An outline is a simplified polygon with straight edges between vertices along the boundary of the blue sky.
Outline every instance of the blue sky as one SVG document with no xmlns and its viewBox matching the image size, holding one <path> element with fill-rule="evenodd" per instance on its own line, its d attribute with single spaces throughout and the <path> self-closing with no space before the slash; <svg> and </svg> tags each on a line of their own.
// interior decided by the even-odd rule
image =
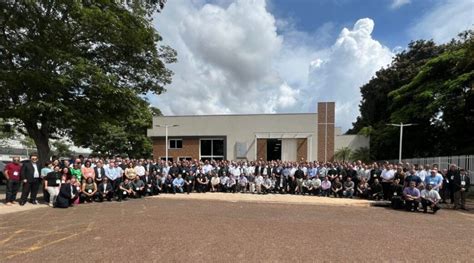
<svg viewBox="0 0 474 263">
<path fill-rule="evenodd" d="M 442 2 L 433 0 L 414 0 L 396 8 L 391 6 L 393 1 L 387 0 L 279 0 L 272 0 L 268 2 L 269 9 L 278 19 L 292 20 L 298 30 L 309 32 L 317 31 L 320 26 L 326 23 L 331 23 L 338 27 L 347 27 L 351 25 L 360 18 L 368 17 L 374 20 L 376 24 L 375 30 L 372 35 L 382 43 L 391 47 L 401 46 L 405 46 L 409 43 L 413 36 L 409 34 L 408 29 L 415 24 L 422 15 L 434 8 L 432 7 Z"/>
<path fill-rule="evenodd" d="M 154 25 L 163 38 L 163 43 L 171 46 L 178 51 L 178 63 L 169 66 L 174 72 L 173 83 L 167 86 L 167 91 L 159 96 L 149 95 L 150 102 L 166 115 L 299 112 L 315 112 L 317 101 L 336 101 L 336 125 L 348 130 L 359 114 L 360 87 L 369 81 L 378 70 L 389 65 L 396 53 L 405 48 L 411 40 L 424 39 L 433 39 L 438 43 L 446 43 L 460 32 L 474 26 L 474 1 L 470 0 L 172 0 L 167 2 L 164 10 L 155 16 Z"/>
</svg>

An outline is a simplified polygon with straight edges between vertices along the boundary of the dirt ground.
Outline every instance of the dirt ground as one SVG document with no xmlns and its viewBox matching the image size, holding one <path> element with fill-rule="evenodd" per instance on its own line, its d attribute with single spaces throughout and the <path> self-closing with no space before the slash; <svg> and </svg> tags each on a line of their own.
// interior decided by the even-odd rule
<svg viewBox="0 0 474 263">
<path fill-rule="evenodd" d="M 210 194 L 204 198 L 197 195 L 171 195 L 121 202 L 86 204 L 63 210 L 45 207 L 0 215 L 0 262 L 181 262 L 267 262 L 370 261 L 406 261 L 410 260 L 450 262 L 455 261 L 472 262 L 474 255 L 472 247 L 474 240 L 474 214 L 441 209 L 436 215 L 396 211 L 386 208 L 347 204 L 334 205 L 275 201 L 262 199 L 237 201 L 232 199 L 225 201 L 218 201 Z"/>
</svg>

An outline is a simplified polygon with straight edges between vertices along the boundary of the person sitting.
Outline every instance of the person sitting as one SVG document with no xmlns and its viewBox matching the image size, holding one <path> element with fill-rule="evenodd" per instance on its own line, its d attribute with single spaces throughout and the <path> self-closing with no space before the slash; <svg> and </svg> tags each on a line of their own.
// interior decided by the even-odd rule
<svg viewBox="0 0 474 263">
<path fill-rule="evenodd" d="M 393 182 L 390 189 L 392 193 L 391 203 L 391 207 L 394 209 L 401 209 L 403 206 L 403 198 L 402 200 L 403 194 L 403 187 L 400 183 L 401 178 L 395 178 Z M 416 180 L 415 183 L 416 185 Z"/>
<path fill-rule="evenodd" d="M 425 189 L 421 191 L 421 201 L 423 208 L 423 212 L 427 214 L 427 209 L 429 206 L 432 210 L 434 215 L 440 208 L 438 204 L 441 199 L 440 194 L 436 191 L 433 188 L 433 184 L 428 184 Z"/>
<path fill-rule="evenodd" d="M 262 192 L 262 184 L 264 183 L 264 179 L 262 175 L 260 173 L 257 177 L 256 175 L 255 182 L 256 192 L 257 194 L 261 194 Z"/>
<path fill-rule="evenodd" d="M 220 179 L 217 174 L 218 173 L 213 173 L 211 180 L 211 192 L 215 192 L 219 191 Z"/>
<path fill-rule="evenodd" d="M 411 211 L 415 212 L 418 211 L 418 207 L 420 198 L 420 192 L 418 188 L 416 188 L 416 183 L 415 181 L 411 181 L 409 187 L 404 188 L 403 194 L 405 202 L 405 207 L 407 211 Z"/>
<path fill-rule="evenodd" d="M 321 191 L 321 181 L 318 176 L 314 176 L 311 180 L 312 190 L 311 194 L 316 195 L 314 196 L 319 196 Z"/>
<path fill-rule="evenodd" d="M 200 193 L 206 193 L 209 182 L 207 176 L 201 173 L 199 173 L 197 179 L 197 191 Z"/>
<path fill-rule="evenodd" d="M 351 177 L 349 175 L 344 183 L 344 185 L 343 196 L 347 198 L 353 198 L 354 190 L 354 182 L 353 182 Z"/>
<path fill-rule="evenodd" d="M 227 183 L 225 187 L 226 187 L 226 191 L 234 193 L 236 192 L 236 189 L 237 183 L 235 178 L 234 175 L 230 175 L 230 176 L 227 181 Z"/>
<path fill-rule="evenodd" d="M 134 180 L 131 182 L 133 191 L 135 192 L 134 198 L 141 198 L 146 195 L 145 188 L 146 187 L 145 184 L 142 179 L 138 176 L 136 176 Z"/>
<path fill-rule="evenodd" d="M 361 180 L 357 186 L 357 195 L 359 198 L 366 199 L 368 198 L 368 187 L 367 178 L 363 177 L 362 176 Z"/>
<path fill-rule="evenodd" d="M 166 177 L 165 181 L 164 182 L 163 189 L 164 187 L 164 192 L 169 193 L 174 193 L 173 186 L 173 179 L 171 175 L 172 174 L 168 174 Z"/>
<path fill-rule="evenodd" d="M 112 200 L 113 196 L 113 188 L 107 177 L 103 177 L 102 181 L 98 186 L 98 190 L 97 199 L 99 202 L 103 202 L 104 198 L 105 199 L 110 202 Z"/>
<path fill-rule="evenodd" d="M 226 172 L 223 172 L 223 175 L 219 178 L 220 180 L 220 185 L 219 187 L 221 192 L 227 192 L 227 183 L 229 179 L 229 177 L 228 177 Z"/>
<path fill-rule="evenodd" d="M 126 200 L 126 198 L 132 198 L 134 195 L 135 194 L 133 190 L 132 185 L 130 181 L 126 176 L 124 180 L 124 181 L 120 183 L 118 191 L 118 199 L 117 201 L 121 202 L 122 200 Z"/>
<path fill-rule="evenodd" d="M 321 195 L 327 197 L 329 197 L 331 192 L 331 181 L 330 181 L 328 176 L 325 176 L 323 181 L 321 183 Z"/>
<path fill-rule="evenodd" d="M 342 197 L 343 191 L 343 186 L 341 182 L 340 182 L 338 177 L 336 177 L 332 185 L 331 190 L 335 198 L 336 197 Z"/>
<path fill-rule="evenodd" d="M 383 198 L 383 188 L 379 181 L 379 179 L 374 179 L 374 183 L 372 184 L 368 190 L 369 190 L 369 193 L 370 199 L 375 200 L 382 200 Z"/>
<path fill-rule="evenodd" d="M 186 174 L 185 181 L 185 187 L 187 194 L 189 194 L 193 191 L 195 178 L 194 174 L 191 170 L 190 172 Z"/>
<path fill-rule="evenodd" d="M 178 178 L 177 176 L 173 181 L 173 193 L 176 194 L 177 192 L 182 193 L 184 193 L 184 180 L 181 175 L 182 174 L 178 174 Z"/>
<path fill-rule="evenodd" d="M 147 174 L 143 176 L 143 182 L 145 186 L 144 191 L 144 196 L 148 195 L 151 196 L 155 194 L 156 194 L 156 181 L 153 174 L 151 173 L 145 173 Z"/>
<path fill-rule="evenodd" d="M 81 191 L 80 197 L 81 203 L 88 203 L 93 202 L 96 196 L 97 190 L 97 186 L 92 177 L 87 177 L 83 183 L 81 188 L 82 192 Z"/>
<path fill-rule="evenodd" d="M 261 189 L 263 194 L 267 194 L 272 192 L 272 182 L 268 175 L 268 174 L 264 176 L 263 183 L 261 185 Z"/>
<path fill-rule="evenodd" d="M 154 190 L 153 194 L 156 195 L 158 195 L 163 192 L 164 178 L 161 175 L 161 173 L 158 173 L 154 181 Z"/>
<path fill-rule="evenodd" d="M 303 189 L 302 193 L 303 195 L 307 194 L 311 195 L 311 194 L 313 190 L 313 186 L 311 180 L 312 179 L 304 178 L 303 180 L 302 189 Z"/>
<path fill-rule="evenodd" d="M 239 189 L 241 193 L 245 193 L 247 190 L 248 179 L 247 178 L 245 175 L 245 173 L 243 173 L 240 175 L 239 184 Z"/>
<path fill-rule="evenodd" d="M 59 193 L 56 199 L 55 207 L 58 208 L 67 208 L 73 205 L 75 201 L 78 197 L 78 191 L 76 187 L 71 182 L 71 180 L 67 180 L 67 181 L 61 184 Z"/>
</svg>

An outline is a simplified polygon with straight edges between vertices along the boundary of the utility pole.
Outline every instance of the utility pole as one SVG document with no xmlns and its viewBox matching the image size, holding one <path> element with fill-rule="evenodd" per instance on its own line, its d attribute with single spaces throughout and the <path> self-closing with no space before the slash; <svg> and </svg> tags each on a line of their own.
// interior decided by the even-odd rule
<svg viewBox="0 0 474 263">
<path fill-rule="evenodd" d="M 401 163 L 402 159 L 402 150 L 403 132 L 403 127 L 418 125 L 415 123 L 405 123 L 405 124 L 401 122 L 400 124 L 392 123 L 387 124 L 387 125 L 392 126 L 400 127 L 400 133 L 399 150 L 399 163 Z"/>
</svg>

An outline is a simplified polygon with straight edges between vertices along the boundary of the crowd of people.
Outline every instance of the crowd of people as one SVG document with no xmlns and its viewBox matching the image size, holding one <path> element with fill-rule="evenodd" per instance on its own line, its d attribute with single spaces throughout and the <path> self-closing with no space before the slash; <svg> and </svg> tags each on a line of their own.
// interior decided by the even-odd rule
<svg viewBox="0 0 474 263">
<path fill-rule="evenodd" d="M 426 166 L 406 163 L 402 164 L 379 163 L 365 164 L 360 161 L 349 163 L 332 162 L 325 163 L 315 162 L 258 161 L 186 160 L 175 162 L 113 158 L 108 159 L 79 157 L 71 160 L 61 160 L 55 158 L 41 165 L 36 154 L 32 154 L 29 160 L 21 162 L 19 157 L 14 157 L 12 162 L 5 167 L 5 175 L 7 179 L 6 204 L 11 205 L 15 203 L 18 190 L 22 184 L 22 191 L 19 204 L 23 205 L 28 201 L 33 204 L 38 204 L 37 193 L 42 188 L 45 202 L 52 207 L 65 208 L 81 203 L 116 201 L 162 194 L 221 192 L 232 193 L 271 194 L 289 194 L 341 198 L 355 198 L 390 201 L 392 208 L 427 212 L 428 208 L 434 213 L 440 209 L 439 203 L 446 203 L 448 198 L 454 209 L 466 209 L 466 196 L 470 186 L 470 178 L 465 170 L 452 165 L 448 169 L 438 170 L 437 165 Z"/>
</svg>

